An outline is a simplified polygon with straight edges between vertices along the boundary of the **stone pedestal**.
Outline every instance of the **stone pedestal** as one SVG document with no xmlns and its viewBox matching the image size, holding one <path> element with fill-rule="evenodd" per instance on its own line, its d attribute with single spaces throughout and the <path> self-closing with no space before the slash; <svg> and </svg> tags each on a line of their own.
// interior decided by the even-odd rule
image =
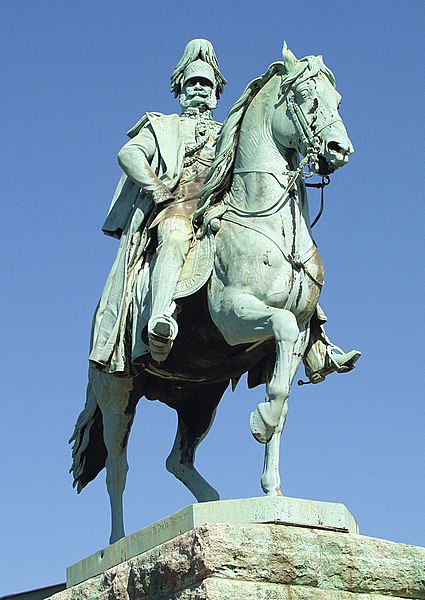
<svg viewBox="0 0 425 600">
<path fill-rule="evenodd" d="M 260 498 L 243 500 L 208 503 L 191 507 L 111 546 L 68 569 L 68 589 L 52 596 L 52 600 L 128 600 L 133 599 L 164 600 L 382 600 L 386 597 L 397 598 L 425 599 L 425 549 L 357 535 L 355 522 L 344 506 L 283 498 Z M 296 511 L 304 504 L 304 523 L 296 523 L 288 513 L 289 508 Z M 151 547 L 130 557 L 126 555 L 144 544 Z M 196 523 L 209 513 L 211 522 Z M 188 519 L 186 531 L 178 532 L 185 528 L 183 516 Z"/>
</svg>

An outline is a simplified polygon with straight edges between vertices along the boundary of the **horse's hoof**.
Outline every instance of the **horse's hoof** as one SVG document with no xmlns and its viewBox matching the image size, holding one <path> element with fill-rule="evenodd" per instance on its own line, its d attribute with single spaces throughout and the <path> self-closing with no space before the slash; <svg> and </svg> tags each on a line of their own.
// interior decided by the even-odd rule
<svg viewBox="0 0 425 600">
<path fill-rule="evenodd" d="M 111 545 L 113 544 L 124 537 L 125 537 L 125 535 L 124 530 L 120 530 L 119 532 L 115 533 L 116 532 L 111 533 L 111 535 L 109 539 L 109 545 Z"/>
<path fill-rule="evenodd" d="M 256 410 L 251 413 L 250 420 L 250 426 L 251 432 L 253 436 L 259 443 L 266 444 L 270 441 L 272 437 L 276 427 L 272 427 L 266 424 L 257 408 Z"/>
<path fill-rule="evenodd" d="M 278 496 L 283 497 L 284 495 L 278 486 L 276 488 L 269 490 L 266 491 L 264 490 L 266 496 L 271 497 L 276 497 Z"/>
<path fill-rule="evenodd" d="M 216 501 L 220 500 L 220 496 L 218 492 L 211 486 L 208 487 L 211 489 L 209 489 L 205 487 L 200 494 L 196 494 L 196 499 L 200 502 L 207 502 Z"/>
</svg>

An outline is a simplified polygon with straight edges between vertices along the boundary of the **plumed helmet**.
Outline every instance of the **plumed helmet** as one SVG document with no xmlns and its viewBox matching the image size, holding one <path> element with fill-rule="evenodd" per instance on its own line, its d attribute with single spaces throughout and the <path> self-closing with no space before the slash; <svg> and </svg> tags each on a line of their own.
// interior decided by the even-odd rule
<svg viewBox="0 0 425 600">
<path fill-rule="evenodd" d="M 182 57 L 176 67 L 171 77 L 171 90 L 176 97 L 181 93 L 182 87 L 187 80 L 192 77 L 197 76 L 203 77 L 211 81 L 215 90 L 216 97 L 219 98 L 227 82 L 220 71 L 216 55 L 213 46 L 208 40 L 202 39 L 194 39 L 187 44 Z"/>
</svg>

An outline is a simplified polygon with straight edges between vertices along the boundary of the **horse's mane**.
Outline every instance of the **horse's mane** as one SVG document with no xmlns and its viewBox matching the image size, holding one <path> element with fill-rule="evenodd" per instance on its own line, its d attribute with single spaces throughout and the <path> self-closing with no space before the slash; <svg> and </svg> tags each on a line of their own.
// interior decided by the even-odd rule
<svg viewBox="0 0 425 600">
<path fill-rule="evenodd" d="M 323 72 L 335 88 L 335 79 L 333 73 L 324 64 L 321 56 L 307 56 L 297 61 L 296 66 L 288 72 L 284 62 L 280 61 L 271 64 L 266 72 L 249 83 L 241 96 L 230 110 L 217 140 L 217 149 L 215 159 L 206 178 L 204 185 L 200 193 L 198 205 L 194 215 L 194 221 L 199 220 L 210 205 L 219 202 L 230 187 L 241 125 L 246 112 L 254 98 L 272 77 L 276 75 L 282 76 L 280 87 L 280 95 L 285 95 L 291 85 L 304 74 L 304 78 L 299 82 Z"/>
</svg>

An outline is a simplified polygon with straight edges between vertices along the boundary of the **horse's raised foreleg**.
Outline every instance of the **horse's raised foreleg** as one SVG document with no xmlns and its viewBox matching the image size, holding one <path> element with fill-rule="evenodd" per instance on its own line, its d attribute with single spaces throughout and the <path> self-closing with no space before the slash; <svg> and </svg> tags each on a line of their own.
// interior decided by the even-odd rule
<svg viewBox="0 0 425 600">
<path fill-rule="evenodd" d="M 295 346 L 299 335 L 298 327 L 294 316 L 288 311 L 282 311 L 282 314 L 275 315 L 273 331 L 276 342 L 276 357 L 274 373 L 267 387 L 266 401 L 259 404 L 256 410 L 251 414 L 250 425 L 253 436 L 261 443 L 266 443 L 270 441 L 280 421 L 286 418 L 288 401 L 292 381 L 291 376 L 293 368 Z"/>
<path fill-rule="evenodd" d="M 240 294 L 227 292 L 225 311 L 213 316 L 212 312 L 213 319 L 223 334 L 227 342 L 233 345 L 240 343 L 255 342 L 274 337 L 276 344 L 276 360 L 274 373 L 268 386 L 266 402 L 261 402 L 251 416 L 250 424 L 252 433 L 259 443 L 268 443 L 281 419 L 283 412 L 287 410 L 286 405 L 290 390 L 292 367 L 295 347 L 300 333 L 295 316 L 288 310 L 274 307 L 249 294 Z"/>
<path fill-rule="evenodd" d="M 124 536 L 123 503 L 123 496 L 128 468 L 127 457 L 127 442 L 134 415 L 134 410 L 129 411 L 129 401 L 133 383 L 132 379 L 103 373 L 90 369 L 90 382 L 93 387 L 97 401 L 102 413 L 103 427 L 103 437 L 107 451 L 106 468 L 106 484 L 110 500 L 111 512 L 111 528 L 110 543 L 113 543 Z"/>
<path fill-rule="evenodd" d="M 217 406 L 227 386 L 227 382 L 218 384 L 189 386 L 186 392 L 187 399 L 176 408 L 178 415 L 178 429 L 172 450 L 166 462 L 167 470 L 183 483 L 192 493 L 199 502 L 219 500 L 219 494 L 202 476 L 194 466 L 196 448 L 208 433 L 213 423 Z"/>
</svg>

